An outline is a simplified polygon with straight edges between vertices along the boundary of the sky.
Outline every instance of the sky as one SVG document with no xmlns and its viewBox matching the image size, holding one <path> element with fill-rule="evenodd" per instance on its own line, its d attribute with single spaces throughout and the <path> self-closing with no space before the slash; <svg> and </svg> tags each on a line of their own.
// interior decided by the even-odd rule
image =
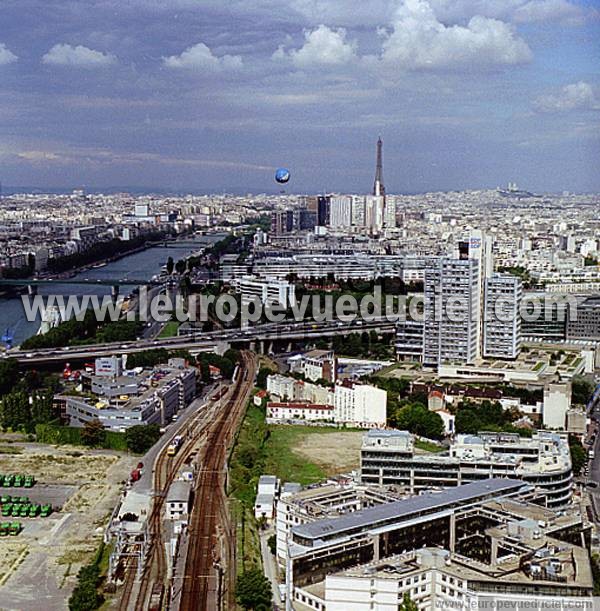
<svg viewBox="0 0 600 611">
<path fill-rule="evenodd" d="M 190 192 L 275 192 L 274 170 L 281 165 L 292 171 L 288 192 L 369 192 L 373 184 L 376 140 L 380 134 L 384 142 L 384 178 L 388 193 L 491 188 L 511 182 L 538 192 L 600 192 L 600 0 L 133 0 L 2 0 L 0 14 L 0 180 L 6 185 L 60 189 L 132 187 Z"/>
</svg>

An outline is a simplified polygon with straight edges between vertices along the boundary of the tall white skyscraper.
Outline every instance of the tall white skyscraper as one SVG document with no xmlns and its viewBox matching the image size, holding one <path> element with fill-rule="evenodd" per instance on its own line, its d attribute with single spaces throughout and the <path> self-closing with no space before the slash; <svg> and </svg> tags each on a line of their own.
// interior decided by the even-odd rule
<svg viewBox="0 0 600 611">
<path fill-rule="evenodd" d="M 366 220 L 365 197 L 361 196 L 353 195 L 352 198 L 351 225 L 357 227 L 366 227 Z"/>
<path fill-rule="evenodd" d="M 365 201 L 365 225 L 372 233 L 377 233 L 383 229 L 384 223 L 384 212 L 385 198 L 379 195 L 377 196 L 366 196 Z"/>
<path fill-rule="evenodd" d="M 384 206 L 383 224 L 385 228 L 392 228 L 396 227 L 396 202 L 394 198 L 386 195 Z"/>
<path fill-rule="evenodd" d="M 472 230 L 467 239 L 459 241 L 456 254 L 459 259 L 472 259 L 477 261 L 478 265 L 478 292 L 480 299 L 480 311 L 483 312 L 484 287 L 485 279 L 493 274 L 494 267 L 494 263 L 492 250 L 493 242 L 492 238 L 480 230 Z M 483 340 L 483 317 L 480 317 L 477 332 L 477 357 L 480 358 L 483 354 L 482 350 Z"/>
<path fill-rule="evenodd" d="M 330 228 L 347 228 L 351 226 L 352 220 L 352 197 L 345 195 L 338 195 L 330 197 Z"/>
<path fill-rule="evenodd" d="M 508 274 L 494 274 L 485 279 L 484 315 L 483 328 L 483 357 L 491 358 L 516 359 L 520 351 L 522 339 L 521 334 L 521 326 L 520 309 L 522 297 L 522 283 L 518 277 Z"/>
<path fill-rule="evenodd" d="M 469 364 L 475 362 L 479 352 L 479 333 L 481 313 L 481 298 L 479 278 L 479 264 L 476 258 L 457 259 L 447 258 L 431 259 L 425 270 L 424 295 L 424 324 L 423 363 L 430 365 L 438 365 L 445 362 Z"/>
</svg>

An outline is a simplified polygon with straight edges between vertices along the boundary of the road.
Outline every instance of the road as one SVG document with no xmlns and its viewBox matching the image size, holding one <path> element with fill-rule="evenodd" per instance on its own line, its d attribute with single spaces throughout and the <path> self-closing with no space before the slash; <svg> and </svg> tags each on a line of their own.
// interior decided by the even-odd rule
<svg viewBox="0 0 600 611">
<path fill-rule="evenodd" d="M 116 354 L 130 354 L 158 347 L 188 350 L 195 352 L 204 351 L 213 351 L 218 344 L 225 343 L 236 345 L 259 341 L 296 340 L 316 339 L 334 335 L 346 335 L 371 330 L 390 333 L 395 331 L 395 322 L 382 317 L 367 321 L 357 321 L 350 323 L 342 323 L 338 321 L 288 323 L 274 323 L 243 329 L 237 328 L 209 332 L 196 337 L 179 337 L 160 339 L 141 339 L 134 342 L 97 344 L 92 344 L 82 347 L 42 349 L 30 352 L 14 349 L 3 354 L 3 358 L 11 357 L 24 364 L 38 365 L 56 362 L 83 360 Z"/>
<path fill-rule="evenodd" d="M 595 440 L 592 448 L 594 452 L 594 458 L 588 464 L 589 472 L 587 478 L 587 484 L 586 489 L 590 497 L 594 511 L 594 515 L 596 524 L 600 525 L 600 432 L 600 404 L 596 403 L 596 405 L 591 407 L 589 414 L 591 419 L 590 429 L 588 432 L 588 439 L 595 435 Z"/>
<path fill-rule="evenodd" d="M 282 605 L 279 588 L 279 583 L 277 577 L 277 568 L 275 559 L 269 548 L 268 543 L 269 537 L 275 534 L 274 528 L 270 528 L 260 532 L 260 543 L 264 574 L 268 578 L 271 585 L 273 597 L 273 602 L 276 608 Z"/>
<path fill-rule="evenodd" d="M 165 432 L 158 441 L 144 456 L 142 460 L 145 466 L 141 478 L 133 485 L 133 489 L 137 492 L 150 492 L 154 487 L 152 472 L 152 466 L 155 462 L 159 453 L 169 444 L 174 435 L 184 431 L 187 427 L 190 420 L 197 414 L 200 409 L 203 409 L 215 387 L 214 384 L 203 389 L 201 394 L 197 397 L 185 408 L 177 413 L 177 420 L 168 424 L 165 428 Z"/>
</svg>

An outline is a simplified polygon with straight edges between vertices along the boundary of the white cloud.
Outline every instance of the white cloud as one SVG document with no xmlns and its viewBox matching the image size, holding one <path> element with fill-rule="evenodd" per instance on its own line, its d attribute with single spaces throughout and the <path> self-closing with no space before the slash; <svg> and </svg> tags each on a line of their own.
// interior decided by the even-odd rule
<svg viewBox="0 0 600 611">
<path fill-rule="evenodd" d="M 580 25 L 584 20 L 584 11 L 578 6 L 571 3 L 566 0 L 530 0 L 517 8 L 514 13 L 513 17 L 514 21 L 523 23 L 549 21 L 558 21 L 575 25 Z"/>
<path fill-rule="evenodd" d="M 369 2 L 355 2 L 349 9 L 348 0 L 289 0 L 289 5 L 291 9 L 299 14 L 310 24 L 333 23 L 350 27 L 359 26 L 374 27 L 389 22 L 398 4 L 398 0 L 369 0 Z"/>
<path fill-rule="evenodd" d="M 571 25 L 578 25 L 592 12 L 568 0 L 428 0 L 437 18 L 446 25 L 464 22 L 477 15 L 491 18 L 520 23 L 529 22 L 556 21 Z M 348 27 L 377 27 L 390 22 L 396 10 L 405 4 L 407 0 L 371 0 L 367 2 L 359 2 L 352 6 L 352 10 L 348 10 L 348 0 L 288 0 L 290 9 L 297 13 L 311 24 L 332 23 Z M 269 5 L 269 0 L 264 0 L 265 7 Z"/>
<path fill-rule="evenodd" d="M 458 25 L 447 26 L 440 22 L 430 4 L 425 0 L 406 0 L 398 10 L 391 34 L 386 35 L 383 45 L 382 61 L 404 69 L 414 70 L 457 69 L 464 68 L 472 70 L 525 63 L 532 59 L 532 53 L 525 41 L 518 37 L 510 25 L 501 21 L 478 15 L 471 18 L 466 26 Z"/>
<path fill-rule="evenodd" d="M 188 48 L 180 54 L 163 58 L 164 65 L 171 68 L 188 69 L 215 72 L 223 70 L 234 70 L 241 69 L 243 65 L 242 58 L 238 55 L 225 55 L 221 57 L 215 56 L 209 47 L 202 42 Z"/>
<path fill-rule="evenodd" d="M 12 63 L 17 61 L 18 57 L 8 49 L 4 43 L 0 43 L 0 65 L 4 65 Z"/>
<path fill-rule="evenodd" d="M 74 46 L 67 44 L 55 44 L 42 58 L 42 63 L 51 65 L 72 66 L 91 68 L 106 66 L 116 63 L 116 57 L 109 53 L 105 53 L 91 49 L 82 45 Z"/>
<path fill-rule="evenodd" d="M 567 85 L 561 89 L 558 93 L 541 96 L 534 101 L 534 107 L 541 112 L 564 112 L 574 110 L 600 110 L 600 100 L 593 87 L 588 83 L 579 80 L 579 82 Z"/>
<path fill-rule="evenodd" d="M 430 0 L 431 5 L 439 19 L 445 23 L 454 22 L 470 18 L 477 15 L 520 23 L 533 22 L 558 21 L 573 25 L 581 23 L 587 13 L 581 7 L 567 0 Z"/>
<path fill-rule="evenodd" d="M 332 29 L 322 24 L 313 30 L 304 30 L 305 44 L 299 49 L 285 51 L 283 47 L 279 47 L 273 55 L 273 59 L 291 59 L 294 65 L 300 68 L 304 68 L 312 66 L 339 66 L 350 62 L 356 59 L 356 41 L 346 41 L 346 30 L 342 28 L 338 29 Z"/>
</svg>

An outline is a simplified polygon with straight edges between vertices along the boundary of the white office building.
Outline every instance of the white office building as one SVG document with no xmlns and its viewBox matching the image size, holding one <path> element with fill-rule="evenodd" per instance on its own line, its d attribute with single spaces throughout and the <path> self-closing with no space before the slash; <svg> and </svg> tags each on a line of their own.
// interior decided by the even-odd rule
<svg viewBox="0 0 600 611">
<path fill-rule="evenodd" d="M 571 503 L 572 485 L 572 468 L 567 435 L 543 431 L 539 431 L 529 438 L 509 433 L 480 433 L 476 435 L 458 434 L 447 452 L 433 455 L 415 453 L 414 436 L 405 431 L 387 430 L 371 430 L 364 434 L 361 452 L 361 483 L 368 485 L 405 485 L 413 494 L 432 488 L 443 488 L 456 486 L 490 477 L 509 477 L 522 480 L 538 488 L 545 495 L 545 501 L 549 507 L 560 507 Z"/>
<path fill-rule="evenodd" d="M 521 347 L 521 323 L 520 310 L 522 298 L 522 283 L 518 277 L 508 274 L 495 274 L 490 277 L 485 278 L 484 318 L 483 329 L 483 357 L 491 358 L 514 359 L 518 357 Z"/>
<path fill-rule="evenodd" d="M 571 407 L 571 385 L 568 383 L 549 383 L 544 389 L 543 412 L 543 424 L 546 428 L 564 430 L 567 424 L 567 415 Z"/>
<path fill-rule="evenodd" d="M 438 258 L 430 261 L 425 270 L 424 295 L 424 341 L 423 362 L 427 365 L 439 365 L 445 362 L 462 364 L 473 363 L 479 354 L 480 316 L 480 304 L 481 300 L 478 262 L 475 258 L 459 259 Z"/>
<path fill-rule="evenodd" d="M 255 519 L 261 519 L 272 520 L 274 516 L 275 501 L 279 486 L 279 481 L 274 475 L 262 475 L 259 479 L 257 493 L 254 507 Z"/>
<path fill-rule="evenodd" d="M 352 200 L 351 196 L 343 195 L 338 195 L 330 197 L 330 228 L 347 228 L 351 226 L 352 222 Z"/>
<path fill-rule="evenodd" d="M 280 304 L 284 306 L 292 306 L 295 302 L 295 285 L 283 279 L 265 278 L 259 278 L 251 276 L 245 276 L 237 280 L 238 289 L 242 296 L 242 301 L 248 302 L 258 298 L 263 304 Z"/>
<path fill-rule="evenodd" d="M 334 418 L 337 423 L 344 423 L 355 426 L 369 427 L 385 426 L 386 420 L 387 392 L 374 386 L 346 381 L 336 384 L 334 395 Z"/>
</svg>

